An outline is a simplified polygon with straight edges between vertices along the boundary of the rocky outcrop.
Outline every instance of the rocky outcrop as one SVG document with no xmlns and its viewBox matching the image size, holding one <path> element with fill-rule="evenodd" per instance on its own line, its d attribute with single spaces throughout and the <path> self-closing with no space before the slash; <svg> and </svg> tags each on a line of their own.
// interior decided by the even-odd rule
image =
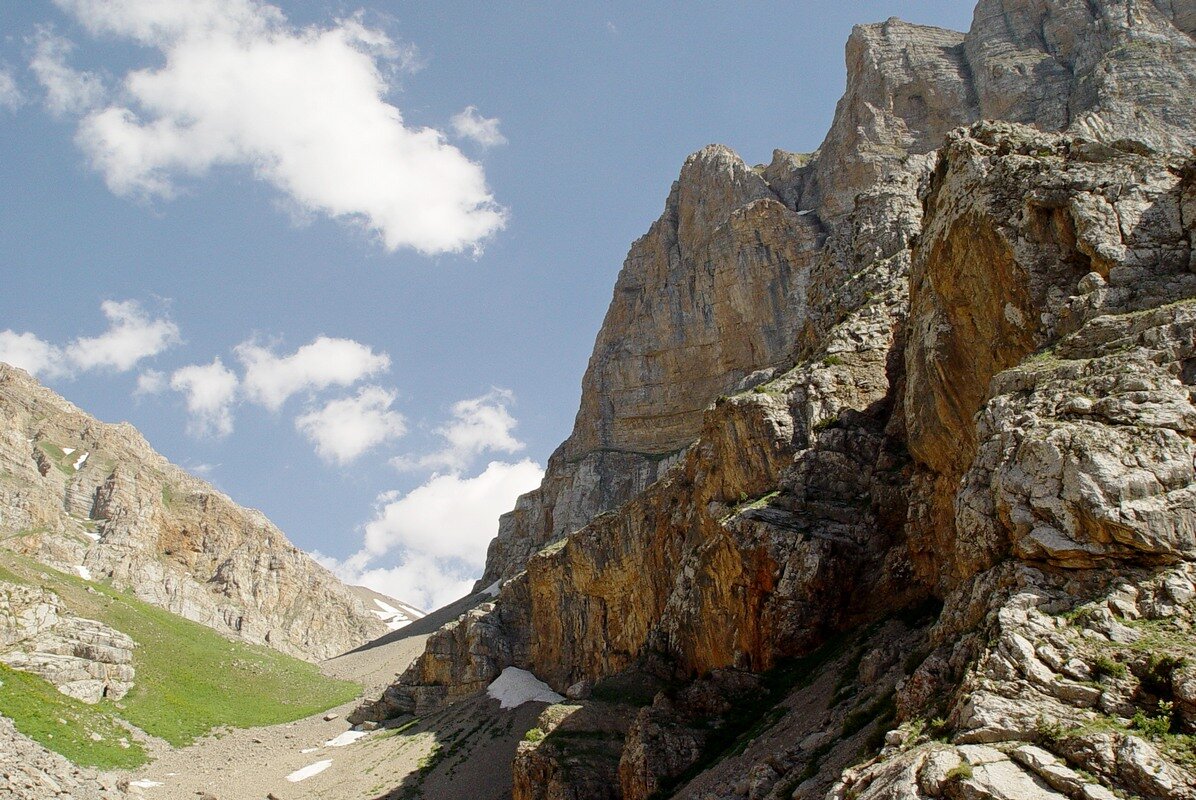
<svg viewBox="0 0 1196 800">
<path fill-rule="evenodd" d="M 99 622 L 74 616 L 62 609 L 58 596 L 48 590 L 0 581 L 0 663 L 41 676 L 65 694 L 92 705 L 105 698 L 119 701 L 134 683 L 133 650 L 135 644 L 130 637 Z"/>
<path fill-rule="evenodd" d="M 517 573 L 535 550 L 582 527 L 593 518 L 641 492 L 665 472 L 700 432 L 704 409 L 719 396 L 765 368 L 793 361 L 805 315 L 807 278 L 822 241 L 821 227 L 815 217 L 800 214 L 783 200 L 787 184 L 805 169 L 789 155 L 779 153 L 771 170 L 753 169 L 724 146 L 709 146 L 688 158 L 659 218 L 628 254 L 583 381 L 581 404 L 572 434 L 551 457 L 543 486 L 520 500 L 515 511 L 503 518 L 479 587 Z"/>
<path fill-rule="evenodd" d="M 9 718 L 0 716 L 0 796 L 17 800 L 52 800 L 57 797 L 66 800 L 124 800 L 129 797 L 141 797 L 140 792 L 128 794 L 127 779 L 120 784 L 114 779 L 96 777 L 93 771 L 77 767 L 60 755 L 47 750 L 18 732 Z"/>
<path fill-rule="evenodd" d="M 983 1 L 968 35 L 891 22 L 856 29 L 848 48 L 849 86 L 823 149 L 808 159 L 779 152 L 768 167 L 705 170 L 725 153 L 710 147 L 688 161 L 662 218 L 632 250 L 588 370 L 576 430 L 551 461 L 544 484 L 505 519 L 483 581 L 505 579 L 497 598 L 430 638 L 428 651 L 364 715 L 418 714 L 478 690 L 510 665 L 529 670 L 576 701 L 568 720 L 613 718 L 622 748 L 568 746 L 590 730 L 580 721 L 523 746 L 514 766 L 517 797 L 844 798 L 1191 797 L 1192 678 L 1187 670 L 1191 570 L 1196 554 L 1193 496 L 1196 431 L 1196 277 L 1192 252 L 1196 189 L 1190 112 L 1196 3 L 1101 0 L 1051 3 Z M 756 300 L 725 341 L 692 354 L 693 372 L 672 370 L 735 303 L 779 282 L 792 288 L 785 307 Z M 745 235 L 693 262 L 689 242 L 718 242 L 738 220 L 758 228 L 759 248 Z M 638 680 L 653 688 L 637 705 L 611 699 L 611 684 Z M 776 229 L 756 211 L 774 204 L 802 225 Z M 691 292 L 721 273 L 740 282 L 707 297 Z M 753 341 L 753 363 L 715 359 Z M 761 347 L 771 330 L 786 331 L 787 347 Z M 856 643 L 854 664 L 833 649 L 847 637 Z M 708 206 L 686 193 L 691 184 L 711 193 Z M 665 241 L 670 260 L 643 257 Z M 850 771 L 862 751 L 877 757 Z"/>
<path fill-rule="evenodd" d="M 307 659 L 322 659 L 344 652 L 386 632 L 386 626 L 326 570 L 297 548 L 259 512 L 240 507 L 210 485 L 184 472 L 158 455 L 131 425 L 100 423 L 17 369 L 0 363 L 0 529 L 5 547 L 83 577 L 107 580 L 143 600 L 236 637 Z"/>
</svg>

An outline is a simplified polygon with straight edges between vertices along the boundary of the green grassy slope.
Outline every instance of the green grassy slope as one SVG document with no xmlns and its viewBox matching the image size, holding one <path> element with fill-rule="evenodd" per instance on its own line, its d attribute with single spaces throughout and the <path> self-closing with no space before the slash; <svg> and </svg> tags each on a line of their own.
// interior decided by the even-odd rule
<svg viewBox="0 0 1196 800">
<path fill-rule="evenodd" d="M 134 654 L 135 686 L 120 702 L 105 701 L 95 706 L 70 707 L 87 724 L 106 725 L 116 716 L 176 746 L 183 746 L 218 726 L 250 727 L 296 720 L 355 698 L 361 689 L 355 684 L 323 677 L 316 666 L 267 648 L 229 640 L 212 630 L 145 603 L 101 583 L 84 581 L 8 552 L 0 551 L 0 579 L 45 587 L 57 593 L 72 613 L 102 622 L 131 636 L 138 644 Z M 50 739 L 39 738 L 34 732 L 52 730 L 60 714 L 61 703 L 13 702 L 8 695 L 0 686 L 0 713 L 13 718 L 19 730 L 77 762 L 98 766 L 127 766 L 135 754 L 132 748 L 114 754 L 107 736 L 99 743 L 88 737 L 68 746 L 56 735 Z"/>
</svg>

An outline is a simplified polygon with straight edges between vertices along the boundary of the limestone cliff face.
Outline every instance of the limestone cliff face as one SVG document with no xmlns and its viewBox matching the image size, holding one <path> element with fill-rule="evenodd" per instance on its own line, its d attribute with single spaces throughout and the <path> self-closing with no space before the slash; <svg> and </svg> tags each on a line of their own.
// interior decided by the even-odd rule
<svg viewBox="0 0 1196 800">
<path fill-rule="evenodd" d="M 502 520 L 479 588 L 516 573 L 535 550 L 568 534 L 640 492 L 675 462 L 675 454 L 695 440 L 703 409 L 756 371 L 789 367 L 854 300 L 847 280 L 860 261 L 842 250 L 858 195 L 911 172 L 910 158 L 937 149 L 950 129 L 984 118 L 1008 120 L 1106 141 L 1128 138 L 1161 149 L 1182 149 L 1196 141 L 1190 122 L 1191 100 L 1196 90 L 1196 16 L 1188 2 L 982 1 L 968 34 L 897 21 L 856 27 L 847 46 L 848 86 L 825 142 L 812 159 L 779 151 L 766 169 L 751 169 L 726 148 L 711 145 L 688 159 L 660 218 L 628 254 L 584 379 L 581 403 L 573 433 L 551 458 L 543 485 Z"/>
<path fill-rule="evenodd" d="M 327 659 L 383 634 L 387 629 L 343 585 L 296 547 L 259 512 L 242 508 L 207 484 L 166 461 L 128 424 L 109 425 L 93 419 L 19 370 L 0 363 L 0 526 L 6 547 L 72 573 L 111 580 L 115 586 L 132 590 L 139 598 L 236 637 L 308 659 Z"/>
<path fill-rule="evenodd" d="M 487 579 L 506 578 L 498 596 L 431 637 L 427 653 L 358 718 L 426 712 L 480 689 L 510 665 L 530 670 L 575 701 L 544 711 L 544 739 L 522 745 L 513 767 L 518 798 L 1021 798 L 1196 797 L 1190 750 L 1196 731 L 1196 698 L 1189 669 L 1196 546 L 1196 329 L 1192 231 L 1196 225 L 1191 82 L 1196 3 L 982 1 L 968 35 L 889 22 L 857 29 L 848 47 L 849 85 L 823 149 L 809 160 L 779 152 L 757 183 L 733 169 L 712 187 L 705 240 L 723 236 L 725 209 L 781 206 L 800 260 L 760 259 L 751 275 L 728 273 L 747 287 L 790 286 L 789 305 L 757 304 L 727 341 L 691 359 L 695 370 L 647 371 L 687 356 L 682 345 L 711 330 L 738 289 L 686 306 L 708 274 L 685 281 L 638 256 L 685 220 L 686 192 L 675 187 L 664 217 L 633 249 L 611 307 L 588 371 L 576 430 L 555 456 L 542 489 L 522 501 L 492 549 Z M 791 338 L 752 364 L 712 359 L 776 330 Z M 686 425 L 673 413 L 716 391 Z M 746 259 L 748 236 L 711 269 Z M 718 152 L 708 148 L 687 163 L 682 179 Z M 732 210 L 771 237 L 785 231 Z M 678 453 L 653 468 L 639 454 Z M 594 460 L 613 442 L 621 460 Z M 667 330 L 677 354 L 658 352 Z"/>
<path fill-rule="evenodd" d="M 688 158 L 670 194 L 663 214 L 632 248 L 615 285 L 614 295 L 583 381 L 581 405 L 572 435 L 551 457 L 542 488 L 522 498 L 514 512 L 503 519 L 479 587 L 516 573 L 538 548 L 578 529 L 595 516 L 640 493 L 671 466 L 699 432 L 705 407 L 753 372 L 793 361 L 805 315 L 808 274 L 823 239 L 817 218 L 799 214 L 783 200 L 785 185 L 803 170 L 800 158 L 777 154 L 789 169 L 756 170 L 725 147 L 710 146 Z"/>
</svg>

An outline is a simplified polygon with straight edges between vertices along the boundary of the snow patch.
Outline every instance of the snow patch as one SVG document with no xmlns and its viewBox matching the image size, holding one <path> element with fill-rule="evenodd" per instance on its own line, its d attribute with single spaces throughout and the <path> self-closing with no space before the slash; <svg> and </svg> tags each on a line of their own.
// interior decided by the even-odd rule
<svg viewBox="0 0 1196 800">
<path fill-rule="evenodd" d="M 529 702 L 557 703 L 565 699 L 562 695 L 558 694 L 528 671 L 513 667 L 507 667 L 488 687 L 487 692 L 489 696 L 500 701 L 501 709 L 513 708 Z"/>
<path fill-rule="evenodd" d="M 332 762 L 330 759 L 316 762 L 308 766 L 295 771 L 285 777 L 288 782 L 296 783 L 321 773 L 331 766 Z"/>
<path fill-rule="evenodd" d="M 76 448 L 70 447 L 63 447 L 62 450 L 63 454 L 68 456 L 72 454 L 76 451 Z"/>
<path fill-rule="evenodd" d="M 147 779 L 140 779 L 135 781 L 130 781 L 128 785 L 139 788 L 152 788 L 164 785 L 160 782 Z"/>
<path fill-rule="evenodd" d="M 89 456 L 89 452 L 85 452 L 74 462 L 73 468 L 75 471 L 79 471 L 87 461 Z"/>
<path fill-rule="evenodd" d="M 389 630 L 397 630 L 409 624 L 420 617 L 410 609 L 399 609 L 377 598 L 373 598 L 373 602 L 380 610 L 372 610 L 370 611 L 386 624 Z"/>
<path fill-rule="evenodd" d="M 93 580 L 92 575 L 89 569 L 85 566 L 80 565 L 76 567 L 79 577 L 85 580 L 89 581 Z"/>
<path fill-rule="evenodd" d="M 323 744 L 327 747 L 341 747 L 346 746 L 368 735 L 367 731 L 348 730 Z"/>
<path fill-rule="evenodd" d="M 308 754 L 319 751 L 322 748 L 318 747 L 314 747 L 310 748 L 305 748 L 300 751 L 301 754 Z"/>
<path fill-rule="evenodd" d="M 85 530 L 84 535 L 92 540 L 97 542 L 100 541 L 101 537 L 100 535 L 92 532 L 86 531 Z"/>
<path fill-rule="evenodd" d="M 503 580 L 499 579 L 481 591 L 491 597 L 496 597 L 499 593 L 500 588 Z"/>
</svg>

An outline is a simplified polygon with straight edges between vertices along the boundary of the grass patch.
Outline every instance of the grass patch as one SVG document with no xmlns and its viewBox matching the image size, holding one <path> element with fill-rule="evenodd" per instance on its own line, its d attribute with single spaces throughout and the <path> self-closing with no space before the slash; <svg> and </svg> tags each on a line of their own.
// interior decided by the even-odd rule
<svg viewBox="0 0 1196 800">
<path fill-rule="evenodd" d="M 19 731 L 48 749 L 56 751 L 76 764 L 104 769 L 132 769 L 148 761 L 144 749 L 135 742 L 109 709 L 89 705 L 62 694 L 53 685 L 36 675 L 12 669 L 0 663 L 0 707 L 5 715 L 11 718 Z M 127 746 L 120 745 L 123 738 Z"/>
<path fill-rule="evenodd" d="M 175 746 L 185 746 L 218 726 L 247 727 L 284 723 L 314 714 L 358 697 L 360 686 L 326 677 L 313 665 L 270 649 L 225 638 L 213 630 L 177 616 L 98 582 L 86 582 L 11 553 L 0 552 L 0 579 L 48 588 L 58 594 L 67 610 L 82 617 L 98 620 L 132 637 L 136 643 L 133 665 L 136 672 L 134 689 L 119 702 L 104 701 L 93 708 L 96 713 L 118 716 Z"/>
<path fill-rule="evenodd" d="M 947 771 L 945 778 L 946 782 L 967 780 L 973 778 L 973 768 L 971 764 L 967 762 L 963 762 Z"/>
<path fill-rule="evenodd" d="M 73 452 L 68 455 L 63 448 L 51 442 L 43 441 L 37 443 L 38 448 L 42 450 L 60 472 L 68 476 L 73 476 L 77 473 L 73 466 L 80 454 Z"/>
</svg>

